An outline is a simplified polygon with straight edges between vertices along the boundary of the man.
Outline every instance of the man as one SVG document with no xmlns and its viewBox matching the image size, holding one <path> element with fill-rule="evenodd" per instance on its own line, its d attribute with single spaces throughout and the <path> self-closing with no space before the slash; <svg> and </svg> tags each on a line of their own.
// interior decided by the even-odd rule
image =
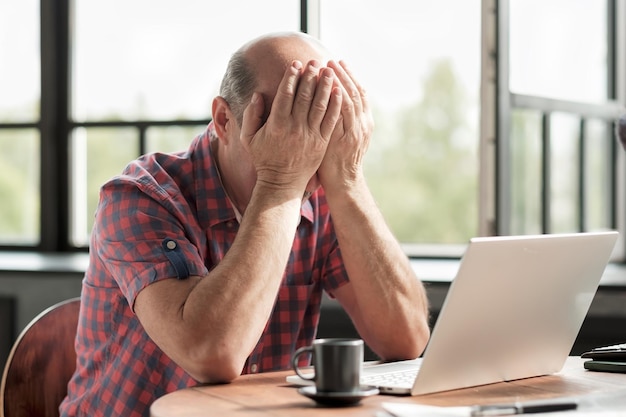
<svg viewBox="0 0 626 417">
<path fill-rule="evenodd" d="M 361 163 L 374 127 L 365 92 L 344 64 L 326 60 L 326 52 L 316 40 L 303 34 L 283 33 L 264 36 L 245 45 L 231 57 L 220 91 L 212 106 L 213 121 L 204 133 L 195 139 L 186 153 L 148 155 L 130 164 L 126 171 L 103 186 L 91 241 L 90 264 L 83 283 L 81 315 L 77 339 L 78 368 L 70 383 L 68 396 L 61 407 L 62 415 L 110 415 L 147 416 L 150 403 L 165 393 L 200 383 L 230 382 L 241 374 L 289 368 L 294 349 L 311 343 L 316 334 L 322 290 L 335 297 L 347 311 L 363 339 L 383 359 L 415 358 L 421 354 L 429 338 L 427 302 L 424 289 L 382 217 L 365 182 Z"/>
</svg>

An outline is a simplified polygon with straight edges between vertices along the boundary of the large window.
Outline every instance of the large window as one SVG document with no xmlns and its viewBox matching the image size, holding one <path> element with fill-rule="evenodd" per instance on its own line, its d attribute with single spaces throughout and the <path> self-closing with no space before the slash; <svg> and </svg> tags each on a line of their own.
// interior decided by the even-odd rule
<svg viewBox="0 0 626 417">
<path fill-rule="evenodd" d="M 38 0 L 24 0 L 16 4 L 6 1 L 0 3 L 0 167 L 0 245 L 5 244 L 30 246 L 38 243 L 40 232 L 40 137 L 38 128 L 40 93 L 39 12 Z"/>
<path fill-rule="evenodd" d="M 385 0 L 241 0 L 225 2 L 146 0 L 109 0 L 71 1 L 23 0 L 12 4 L 0 3 L 0 62 L 0 90 L 0 162 L 0 246 L 49 251 L 85 250 L 101 184 L 143 152 L 183 150 L 210 119 L 210 106 L 230 54 L 246 40 L 268 31 L 303 30 L 321 39 L 337 57 L 347 60 L 366 88 L 377 124 L 366 160 L 366 177 L 389 224 L 411 255 L 457 255 L 470 237 L 482 234 L 518 234 L 623 228 L 625 179 L 618 177 L 623 161 L 612 136 L 615 113 L 624 103 L 624 86 L 617 75 L 620 64 L 618 22 L 625 22 L 623 0 L 501 0 Z"/>
<path fill-rule="evenodd" d="M 492 63 L 497 68 L 496 105 L 494 114 L 482 114 L 494 122 L 496 142 L 495 214 L 493 223 L 500 234 L 552 233 L 617 229 L 624 232 L 626 178 L 624 174 L 624 155 L 614 137 L 615 121 L 624 112 L 626 77 L 624 70 L 626 55 L 623 27 L 626 17 L 625 1 L 569 0 L 499 0 L 494 17 L 498 29 Z M 618 243 L 614 259 L 624 259 L 624 238 Z"/>
<path fill-rule="evenodd" d="M 97 205 L 99 188 L 104 181 L 120 172 L 129 161 L 146 152 L 159 151 L 164 152 L 186 149 L 192 138 L 202 131 L 210 119 L 212 99 L 217 93 L 221 77 L 231 53 L 244 42 L 265 32 L 279 30 L 299 31 L 300 11 L 298 3 L 291 0 L 208 2 L 200 0 L 186 0 L 174 4 L 170 1 L 140 0 L 130 2 L 123 0 L 99 0 L 86 2 L 73 1 L 74 23 L 72 45 L 71 98 L 70 117 L 74 123 L 70 135 L 72 192 L 70 196 L 72 217 L 69 225 L 71 246 L 85 246 L 92 226 L 93 213 Z M 274 11 L 259 20 L 268 6 Z"/>
<path fill-rule="evenodd" d="M 479 0 L 406 1 L 402 0 L 326 0 L 321 2 L 318 34 L 322 41 L 351 65 L 367 89 L 377 125 L 366 161 L 368 181 L 388 222 L 399 239 L 406 244 L 461 244 L 478 233 L 478 165 L 481 9 Z"/>
</svg>

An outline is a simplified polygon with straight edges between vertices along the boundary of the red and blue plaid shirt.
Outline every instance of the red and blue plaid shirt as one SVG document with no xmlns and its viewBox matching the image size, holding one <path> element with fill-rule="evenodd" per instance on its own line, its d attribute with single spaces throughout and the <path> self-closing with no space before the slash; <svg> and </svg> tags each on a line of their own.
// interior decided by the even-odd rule
<svg viewBox="0 0 626 417">
<path fill-rule="evenodd" d="M 148 416 L 150 404 L 157 398 L 171 391 L 196 385 L 196 381 L 159 349 L 146 333 L 132 308 L 139 291 L 157 280 L 193 275 L 204 276 L 222 260 L 235 238 L 239 226 L 235 213 L 222 185 L 211 152 L 210 124 L 206 131 L 194 139 L 185 153 L 146 155 L 131 163 L 120 176 L 103 185 L 91 241 L 89 267 L 83 280 L 80 317 L 76 342 L 77 369 L 68 386 L 68 394 L 60 408 L 61 416 Z M 301 219 L 273 312 L 258 343 L 249 356 L 242 373 L 262 372 L 289 368 L 291 355 L 297 347 L 310 344 L 316 335 L 323 289 L 330 293 L 348 281 L 337 243 L 324 194 L 321 189 L 302 205 Z"/>
</svg>

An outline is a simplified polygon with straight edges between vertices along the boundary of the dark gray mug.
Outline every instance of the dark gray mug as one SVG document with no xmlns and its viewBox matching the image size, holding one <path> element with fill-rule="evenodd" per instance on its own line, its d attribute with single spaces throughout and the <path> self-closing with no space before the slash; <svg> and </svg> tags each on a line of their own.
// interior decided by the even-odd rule
<svg viewBox="0 0 626 417">
<path fill-rule="evenodd" d="M 360 391 L 360 377 L 364 354 L 363 340 L 359 339 L 335 338 L 328 338 L 324 339 L 316 339 L 311 346 L 301 347 L 294 354 L 292 358 L 292 366 L 297 375 L 305 380 L 314 380 L 317 392 L 353 392 Z M 300 355 L 311 351 L 314 364 L 314 372 L 312 376 L 308 376 L 302 373 L 298 366 L 298 359 Z"/>
</svg>

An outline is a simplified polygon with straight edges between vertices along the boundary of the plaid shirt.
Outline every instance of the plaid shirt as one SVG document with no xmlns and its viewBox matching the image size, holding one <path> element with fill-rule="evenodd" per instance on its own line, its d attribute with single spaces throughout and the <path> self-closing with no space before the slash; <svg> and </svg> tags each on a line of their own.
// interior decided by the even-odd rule
<svg viewBox="0 0 626 417">
<path fill-rule="evenodd" d="M 182 279 L 191 275 L 205 276 L 224 256 L 235 239 L 239 226 L 232 206 L 224 190 L 211 153 L 210 124 L 206 131 L 194 139 L 187 152 L 172 154 L 152 154 L 144 156 L 130 164 L 121 175 L 103 185 L 90 247 L 90 264 L 83 281 L 80 317 L 76 342 L 77 369 L 68 386 L 68 394 L 60 408 L 61 416 L 148 416 L 150 404 L 157 398 L 171 391 L 196 385 L 196 381 L 159 349 L 148 336 L 132 309 L 137 295 L 145 287 L 158 280 L 176 277 Z M 302 205 L 301 219 L 273 312 L 259 341 L 248 357 L 242 373 L 262 372 L 289 368 L 291 355 L 297 347 L 310 344 L 316 335 L 322 291 L 331 292 L 348 281 L 337 243 L 324 194 L 321 189 Z"/>
</svg>

